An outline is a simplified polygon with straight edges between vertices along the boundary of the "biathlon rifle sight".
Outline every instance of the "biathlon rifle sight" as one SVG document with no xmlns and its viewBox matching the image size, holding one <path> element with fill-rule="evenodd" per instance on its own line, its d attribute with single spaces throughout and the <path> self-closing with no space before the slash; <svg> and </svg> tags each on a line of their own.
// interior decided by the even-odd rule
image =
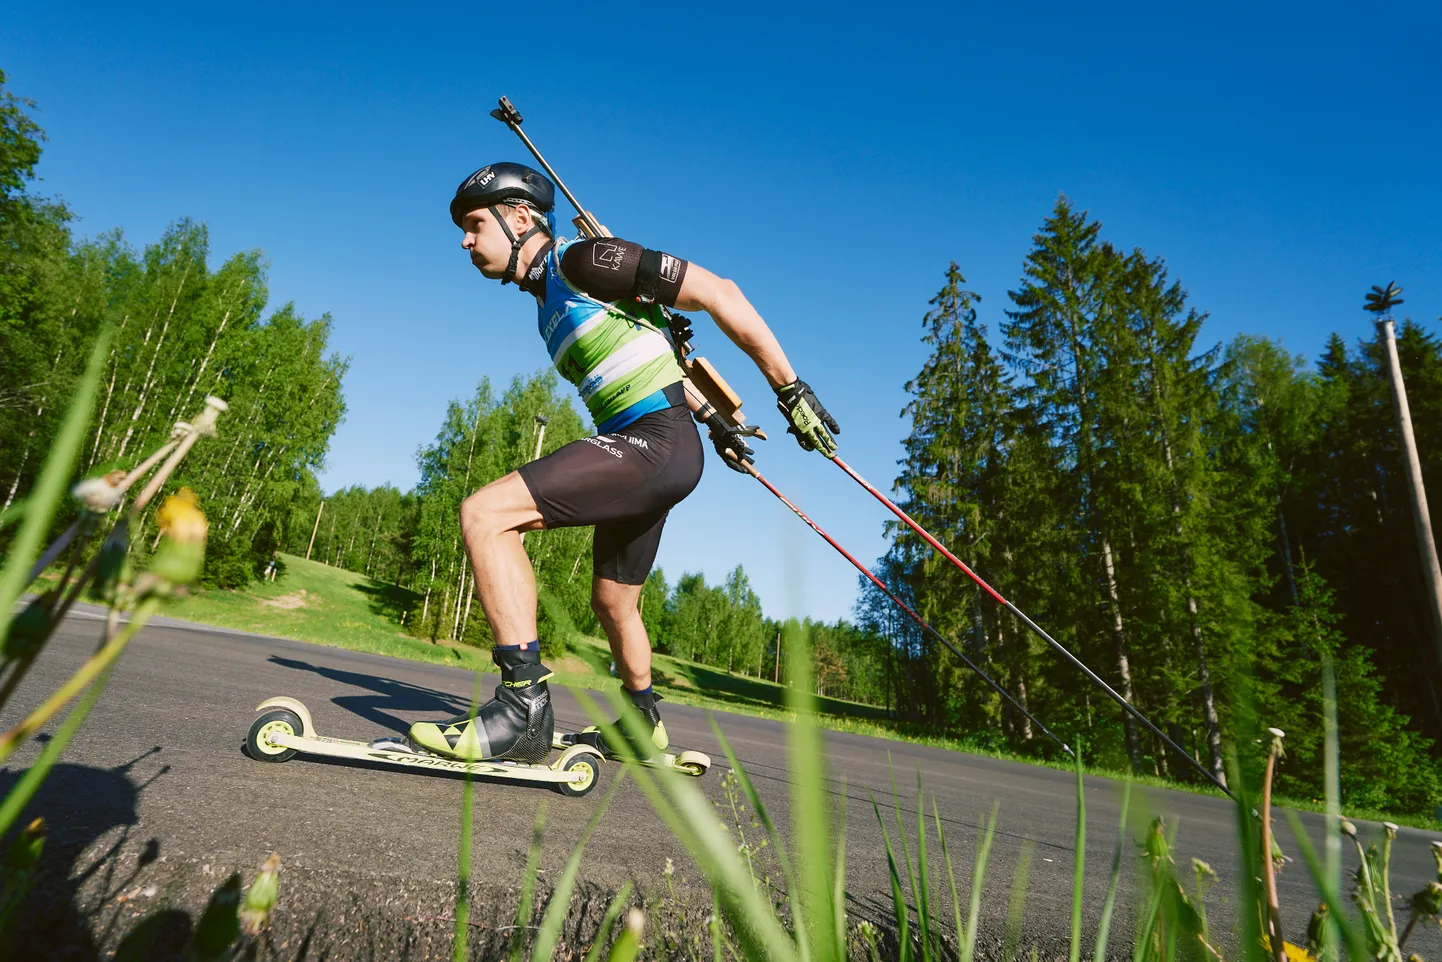
<svg viewBox="0 0 1442 962">
<path fill-rule="evenodd" d="M 693 356 L 690 342 L 692 331 L 688 318 L 660 306 L 665 316 L 677 357 L 688 380 L 687 389 L 694 396 L 699 391 L 702 407 L 696 412 L 697 420 L 704 420 L 714 411 L 745 436 L 766 439 L 765 433 L 757 426 L 746 425 L 741 409 L 742 401 L 709 361 L 699 356 Z M 501 96 L 498 107 L 490 112 L 493 117 L 507 125 L 518 137 L 577 212 L 573 223 L 583 236 L 593 239 L 613 236 L 589 211 L 584 208 L 542 155 L 522 128 L 522 115 L 507 97 Z"/>
</svg>

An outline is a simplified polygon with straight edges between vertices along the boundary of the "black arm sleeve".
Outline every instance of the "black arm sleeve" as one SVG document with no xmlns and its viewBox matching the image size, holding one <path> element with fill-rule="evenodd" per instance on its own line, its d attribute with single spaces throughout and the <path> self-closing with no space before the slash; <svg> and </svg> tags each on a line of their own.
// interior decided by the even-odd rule
<svg viewBox="0 0 1442 962">
<path fill-rule="evenodd" d="M 643 299 L 674 307 L 689 262 L 618 238 L 579 239 L 567 247 L 561 259 L 561 271 L 569 282 L 591 296 L 603 301 Z"/>
</svg>

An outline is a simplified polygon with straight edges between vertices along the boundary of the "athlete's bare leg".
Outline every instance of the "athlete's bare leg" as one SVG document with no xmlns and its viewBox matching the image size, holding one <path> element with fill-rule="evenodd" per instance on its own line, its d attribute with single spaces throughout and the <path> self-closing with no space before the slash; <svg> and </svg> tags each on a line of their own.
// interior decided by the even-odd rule
<svg viewBox="0 0 1442 962">
<path fill-rule="evenodd" d="M 617 667 L 617 672 L 626 688 L 633 691 L 641 691 L 651 686 L 651 645 L 638 609 L 638 603 L 642 586 L 625 584 L 601 578 L 593 578 L 592 607 L 608 638 Z"/>
<path fill-rule="evenodd" d="M 543 529 L 542 517 L 525 483 L 517 472 L 512 472 L 473 493 L 462 503 L 460 514 L 462 531 L 481 603 L 498 645 L 522 645 L 537 639 L 537 591 L 534 573 L 522 543 L 521 532 Z"/>
</svg>

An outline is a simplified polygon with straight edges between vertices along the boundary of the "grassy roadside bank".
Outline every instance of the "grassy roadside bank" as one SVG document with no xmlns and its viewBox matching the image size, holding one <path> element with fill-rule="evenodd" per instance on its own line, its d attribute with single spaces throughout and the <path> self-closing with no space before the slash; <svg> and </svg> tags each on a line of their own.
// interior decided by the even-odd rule
<svg viewBox="0 0 1442 962">
<path fill-rule="evenodd" d="M 457 667 L 490 669 L 489 653 L 447 641 L 434 643 L 405 634 L 400 615 L 422 601 L 410 591 L 349 571 L 285 555 L 286 574 L 276 582 L 256 583 L 246 590 L 200 592 L 169 607 L 168 616 L 209 625 Z M 785 688 L 767 680 L 732 674 L 710 666 L 656 654 L 653 667 L 656 686 L 670 702 L 787 721 L 795 716 L 785 708 Z M 829 698 L 818 698 L 818 722 L 826 729 L 884 738 L 1071 771 L 1069 760 L 1051 761 L 996 749 L 973 740 L 909 731 L 889 720 L 884 708 Z M 560 684 L 604 691 L 619 686 L 610 673 L 610 652 L 600 640 L 583 637 L 572 641 L 572 652 L 552 664 Z M 1442 821 L 1420 815 L 1349 808 L 1348 817 L 1396 823 L 1429 830 L 1442 830 Z M 1137 784 L 1221 796 L 1214 788 L 1145 776 L 1130 776 Z M 1301 810 L 1324 811 L 1322 800 L 1278 798 L 1278 803 Z M 1124 772 L 1088 765 L 1087 772 L 1098 776 L 1125 778 Z"/>
</svg>

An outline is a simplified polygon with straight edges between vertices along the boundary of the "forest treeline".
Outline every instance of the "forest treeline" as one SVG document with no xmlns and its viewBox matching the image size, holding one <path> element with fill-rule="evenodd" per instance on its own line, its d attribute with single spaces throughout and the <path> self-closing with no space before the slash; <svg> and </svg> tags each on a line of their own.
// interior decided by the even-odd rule
<svg viewBox="0 0 1442 962">
<path fill-rule="evenodd" d="M 0 72 L 0 402 L 0 511 L 7 511 L 28 492 L 102 327 L 114 331 L 80 468 L 88 476 L 133 464 L 168 440 L 175 422 L 193 417 L 211 394 L 229 403 L 217 441 L 198 446 L 173 477 L 197 493 L 211 522 L 205 577 L 210 584 L 241 585 L 275 545 L 275 521 L 318 469 L 345 409 L 340 385 L 347 363 L 327 350 L 331 319 L 305 319 L 289 303 L 267 313 L 265 276 L 260 251 L 237 254 L 212 268 L 206 229 L 186 219 L 174 224 L 160 240 L 137 251 L 118 230 L 86 240 L 71 232 L 72 212 L 59 201 L 27 193 L 44 136 L 27 111 L 29 104 L 5 90 Z M 143 556 L 154 537 L 149 514 L 131 535 L 133 550 Z"/>
<path fill-rule="evenodd" d="M 1217 774 L 1224 776 L 1226 747 L 1261 722 L 1287 730 L 1290 764 L 1282 769 L 1285 789 L 1318 797 L 1321 790 L 1321 662 L 1324 652 L 1335 660 L 1345 792 L 1352 803 L 1429 809 L 1439 800 L 1437 662 L 1418 563 L 1393 406 L 1376 341 L 1367 337 L 1351 348 L 1335 333 L 1312 368 L 1274 341 L 1244 335 L 1223 346 L 1198 343 L 1203 318 L 1161 259 L 1102 239 L 1099 224 L 1062 197 L 1035 237 L 992 339 L 957 264 L 952 264 L 922 328 L 931 356 L 908 387 L 910 432 L 897 485 L 905 509 Z M 1050 728 L 1082 736 L 1094 756 L 1137 770 L 1195 778 L 1179 760 L 907 529 L 895 531 L 878 572 Z M 1000 745 L 1045 747 L 1028 723 L 864 583 L 858 623 L 893 639 L 906 667 L 904 711 L 934 727 L 990 733 Z M 1409 320 L 1400 327 L 1399 346 L 1427 482 L 1442 491 L 1442 342 Z M 1358 332 L 1369 332 L 1357 293 Z"/>
<path fill-rule="evenodd" d="M 1437 757 L 1442 705 L 1392 406 L 1377 346 L 1362 318 L 1309 365 L 1270 339 L 1243 336 L 1220 346 L 1199 342 L 1203 317 L 1159 257 L 1103 239 L 1099 223 L 1062 198 L 1036 234 L 1019 282 L 987 326 L 958 266 L 952 263 L 920 329 L 929 355 L 911 383 L 897 499 L 908 512 L 1160 724 L 1207 769 L 1223 771 L 1228 747 L 1262 721 L 1288 731 L 1282 788 L 1303 795 L 1320 793 L 1323 655 L 1336 666 L 1345 795 L 1350 804 L 1429 811 L 1442 794 Z M 330 318 L 304 319 L 291 304 L 270 309 L 259 251 L 212 263 L 204 226 L 183 220 L 139 250 L 118 231 L 80 239 L 67 206 L 31 190 L 44 134 L 0 79 L 0 518 L 24 501 L 90 348 L 103 327 L 115 331 L 81 465 L 88 474 L 135 463 L 212 394 L 229 402 L 218 439 L 196 449 L 175 479 L 196 491 L 212 524 L 205 578 L 211 587 L 243 587 L 283 550 L 411 590 L 415 601 L 396 615 L 414 636 L 490 644 L 460 539 L 458 505 L 475 488 L 590 431 L 551 372 L 516 378 L 502 391 L 483 380 L 470 398 L 451 403 L 433 441 L 417 452 L 421 478 L 413 490 L 349 487 L 324 496 L 315 478 L 342 417 L 345 361 L 329 349 Z M 1056 733 L 1081 736 L 1093 761 L 1181 778 L 1198 777 L 907 529 L 893 529 L 876 574 Z M 1024 719 L 864 581 L 853 620 L 811 625 L 817 688 L 828 695 L 888 706 L 901 721 L 1030 754 L 1054 750 Z M 734 672 L 787 681 L 777 632 L 740 566 L 719 584 L 654 571 L 642 591 L 642 616 L 660 650 Z M 590 609 L 590 530 L 528 533 L 525 543 L 541 587 L 543 640 L 552 647 L 600 629 Z M 1442 491 L 1442 341 L 1422 324 L 1403 322 L 1398 342 L 1427 483 Z M 133 542 L 142 554 L 151 541 L 143 525 Z"/>
</svg>

